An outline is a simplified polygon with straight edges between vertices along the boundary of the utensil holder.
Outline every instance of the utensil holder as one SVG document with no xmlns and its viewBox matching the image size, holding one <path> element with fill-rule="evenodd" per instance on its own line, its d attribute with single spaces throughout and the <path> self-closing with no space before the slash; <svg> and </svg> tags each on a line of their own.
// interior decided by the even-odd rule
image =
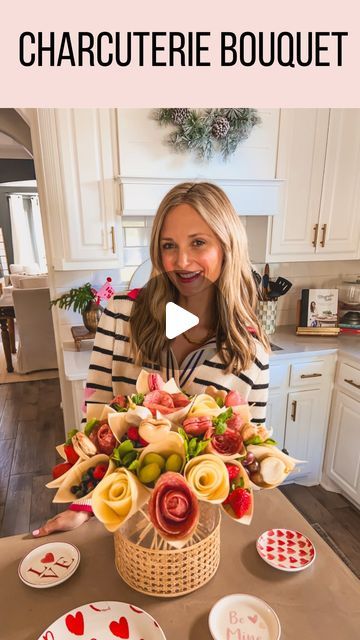
<svg viewBox="0 0 360 640">
<path fill-rule="evenodd" d="M 140 531 L 149 526 L 147 519 L 143 524 L 144 513 L 138 512 L 114 534 L 115 554 L 115 563 L 117 570 L 121 577 L 129 586 L 135 590 L 148 595 L 158 597 L 175 597 L 189 593 L 199 588 L 208 582 L 214 575 L 218 569 L 220 558 L 220 526 L 221 518 L 220 509 L 216 506 L 202 503 L 200 522 L 192 539 L 181 548 L 174 548 L 157 535 L 153 528 L 142 540 Z"/>
<path fill-rule="evenodd" d="M 277 303 L 279 302 L 276 300 L 267 300 L 263 301 L 258 301 L 257 306 L 257 316 L 260 323 L 265 333 L 268 335 L 275 333 L 276 327 Z"/>
</svg>

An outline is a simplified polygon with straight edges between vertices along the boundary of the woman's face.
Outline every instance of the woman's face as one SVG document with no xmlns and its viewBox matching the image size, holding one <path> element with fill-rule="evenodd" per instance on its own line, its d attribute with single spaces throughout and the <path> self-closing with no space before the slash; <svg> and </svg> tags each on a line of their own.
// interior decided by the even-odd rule
<svg viewBox="0 0 360 640">
<path fill-rule="evenodd" d="M 215 234 L 194 208 L 187 204 L 181 204 L 171 209 L 165 218 L 160 235 L 160 253 L 163 267 L 171 281 L 183 296 L 198 294 L 206 285 L 217 281 L 220 275 L 223 261 L 223 251 L 220 242 Z"/>
</svg>

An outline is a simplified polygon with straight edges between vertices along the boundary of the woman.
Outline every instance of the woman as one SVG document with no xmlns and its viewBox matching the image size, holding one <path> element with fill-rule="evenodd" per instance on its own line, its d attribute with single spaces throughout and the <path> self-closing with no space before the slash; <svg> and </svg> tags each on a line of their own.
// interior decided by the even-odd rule
<svg viewBox="0 0 360 640">
<path fill-rule="evenodd" d="M 212 385 L 219 389 L 238 390 L 251 406 L 252 420 L 257 423 L 264 423 L 268 389 L 268 342 L 255 316 L 256 292 L 248 253 L 246 233 L 240 220 L 224 192 L 212 183 L 189 183 L 178 184 L 162 200 L 153 223 L 150 252 L 153 267 L 150 280 L 137 297 L 133 292 L 113 296 L 103 314 L 96 335 L 87 382 L 87 388 L 91 402 L 106 403 L 119 394 L 129 395 L 135 392 L 136 379 L 142 368 L 157 369 L 165 380 L 174 377 L 179 387 L 189 394 L 201 393 L 207 385 Z M 165 304 L 171 301 L 199 317 L 199 324 L 170 341 L 165 336 Z M 66 530 L 77 526 L 89 518 L 87 511 L 74 511 L 70 508 L 32 534 L 40 536 L 58 530 Z"/>
</svg>

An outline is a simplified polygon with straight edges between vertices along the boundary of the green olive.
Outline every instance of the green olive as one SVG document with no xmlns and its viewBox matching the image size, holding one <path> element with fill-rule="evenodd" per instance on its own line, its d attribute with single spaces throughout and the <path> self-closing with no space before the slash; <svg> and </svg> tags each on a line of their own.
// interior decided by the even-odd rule
<svg viewBox="0 0 360 640">
<path fill-rule="evenodd" d="M 144 456 L 143 462 L 143 466 L 146 466 L 150 464 L 155 463 L 159 466 L 161 471 L 164 470 L 165 466 L 165 461 L 164 457 L 159 454 L 155 453 L 148 453 L 148 454 Z"/>
<path fill-rule="evenodd" d="M 169 456 L 166 461 L 166 465 L 165 466 L 167 471 L 179 472 L 181 469 L 183 462 L 182 457 L 178 454 L 173 453 Z"/>
<path fill-rule="evenodd" d="M 160 466 L 154 462 L 142 467 L 139 472 L 139 478 L 142 483 L 146 484 L 156 482 L 161 473 Z"/>
</svg>

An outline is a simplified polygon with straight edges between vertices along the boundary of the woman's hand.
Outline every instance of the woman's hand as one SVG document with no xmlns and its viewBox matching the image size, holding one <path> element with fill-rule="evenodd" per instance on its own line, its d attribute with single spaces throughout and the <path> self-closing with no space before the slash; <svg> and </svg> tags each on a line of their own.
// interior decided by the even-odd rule
<svg viewBox="0 0 360 640">
<path fill-rule="evenodd" d="M 42 527 L 32 532 L 33 537 L 42 537 L 58 531 L 68 531 L 76 528 L 85 522 L 90 518 L 91 514 L 86 511 L 79 511 L 65 510 L 65 511 L 48 520 Z"/>
</svg>

